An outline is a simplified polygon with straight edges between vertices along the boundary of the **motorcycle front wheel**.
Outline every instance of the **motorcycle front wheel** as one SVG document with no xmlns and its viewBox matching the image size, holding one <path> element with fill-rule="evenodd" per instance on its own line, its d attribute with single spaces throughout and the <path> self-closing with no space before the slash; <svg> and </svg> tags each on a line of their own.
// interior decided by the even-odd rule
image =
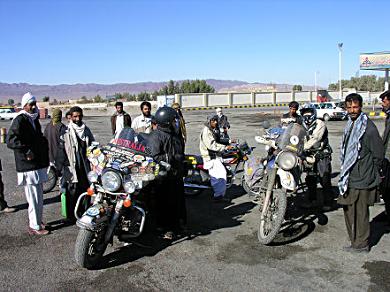
<svg viewBox="0 0 390 292">
<path fill-rule="evenodd" d="M 259 226 L 258 231 L 258 239 L 260 243 L 265 245 L 270 244 L 279 232 L 281 226 L 283 222 L 286 211 L 287 205 L 287 199 L 286 192 L 282 189 L 274 189 L 271 196 L 267 207 L 264 213 L 261 214 Z M 259 207 L 262 208 L 262 206 Z"/>
<path fill-rule="evenodd" d="M 91 269 L 98 265 L 108 245 L 101 242 L 105 239 L 103 235 L 86 229 L 80 229 L 76 240 L 75 247 L 75 257 L 76 263 L 80 266 L 84 268 Z"/>
</svg>

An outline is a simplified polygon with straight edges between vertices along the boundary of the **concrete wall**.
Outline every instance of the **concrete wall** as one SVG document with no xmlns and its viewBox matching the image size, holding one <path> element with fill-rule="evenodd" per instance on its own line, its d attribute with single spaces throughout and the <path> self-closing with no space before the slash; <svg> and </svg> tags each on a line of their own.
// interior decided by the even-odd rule
<svg viewBox="0 0 390 292">
<path fill-rule="evenodd" d="M 274 93 L 255 93 L 255 104 L 269 104 L 274 103 L 273 98 Z"/>
<path fill-rule="evenodd" d="M 191 107 L 204 106 L 203 99 L 203 94 L 200 94 L 184 95 L 185 94 L 181 95 L 181 99 L 182 107 Z"/>
<path fill-rule="evenodd" d="M 276 103 L 284 103 L 292 101 L 292 92 L 276 92 Z"/>
<path fill-rule="evenodd" d="M 224 93 L 220 94 L 208 94 L 208 105 L 211 106 L 228 106 L 229 104 L 229 96 L 227 93 Z"/>
<path fill-rule="evenodd" d="M 250 105 L 251 103 L 251 93 L 234 93 L 232 97 L 233 105 Z"/>
</svg>

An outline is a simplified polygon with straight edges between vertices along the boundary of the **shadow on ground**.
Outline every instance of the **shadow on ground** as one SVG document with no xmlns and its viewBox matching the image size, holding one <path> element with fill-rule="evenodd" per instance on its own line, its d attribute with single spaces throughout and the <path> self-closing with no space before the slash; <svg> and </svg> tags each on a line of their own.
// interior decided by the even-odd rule
<svg viewBox="0 0 390 292">
<path fill-rule="evenodd" d="M 147 230 L 139 237 L 130 241 L 124 246 L 119 248 L 115 251 L 103 257 L 100 265 L 95 269 L 105 269 L 117 266 L 134 261 L 145 256 L 153 256 L 162 250 L 171 245 L 177 244 L 183 241 L 191 240 L 197 237 L 207 235 L 216 230 L 226 228 L 234 227 L 240 225 L 243 220 L 239 219 L 257 205 L 250 201 L 237 204 L 230 202 L 214 202 L 210 191 L 206 190 L 195 196 L 190 197 L 186 199 L 188 223 L 186 231 L 179 235 L 177 239 L 172 242 L 164 239 L 154 231 Z M 227 192 L 227 196 L 231 198 L 236 198 L 246 194 L 240 186 L 233 185 Z"/>
</svg>

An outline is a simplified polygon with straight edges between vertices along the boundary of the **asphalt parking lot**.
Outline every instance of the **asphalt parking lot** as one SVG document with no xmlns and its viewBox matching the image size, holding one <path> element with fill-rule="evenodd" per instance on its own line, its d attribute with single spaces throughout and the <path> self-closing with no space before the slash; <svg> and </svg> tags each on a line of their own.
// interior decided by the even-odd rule
<svg viewBox="0 0 390 292">
<path fill-rule="evenodd" d="M 282 232 L 274 246 L 261 246 L 257 240 L 258 209 L 239 185 L 239 180 L 227 193 L 233 198 L 231 203 L 217 205 L 211 201 L 211 192 L 204 192 L 187 200 L 189 235 L 170 244 L 150 234 L 146 234 L 129 245 L 118 242 L 108 248 L 102 266 L 95 270 L 89 271 L 77 267 L 73 259 L 74 245 L 78 230 L 76 226 L 61 226 L 60 204 L 57 189 L 45 196 L 44 220 L 53 226 L 50 236 L 40 237 L 29 236 L 27 232 L 27 206 L 22 188 L 16 186 L 16 175 L 13 154 L 4 144 L 0 144 L 0 150 L 3 167 L 3 178 L 6 188 L 6 199 L 10 205 L 16 205 L 20 210 L 13 214 L 0 214 L 0 291 L 7 291 L 240 291 L 306 291 L 315 290 L 338 291 L 390 291 L 390 236 L 381 219 L 385 207 L 378 204 L 371 208 L 372 251 L 368 254 L 351 254 L 343 251 L 342 247 L 348 244 L 342 209 L 337 209 L 324 213 L 302 211 Z M 232 126 L 230 136 L 245 140 L 252 146 L 258 146 L 253 155 L 261 155 L 264 151 L 261 145 L 255 145 L 254 136 L 259 134 L 261 121 L 268 118 L 261 109 L 230 109 L 225 111 Z M 184 112 L 189 136 L 186 153 L 198 153 L 199 135 L 209 111 Z M 345 121 L 328 121 L 330 142 L 334 152 L 332 164 L 334 174 L 333 185 L 336 185 L 339 168 L 338 158 L 341 135 L 345 125 Z M 87 112 L 85 120 L 99 142 L 106 143 L 110 138 L 109 117 L 89 117 Z M 384 127 L 384 121 L 378 118 L 375 122 L 381 134 Z M 9 121 L 0 121 L 0 127 L 9 127 Z"/>
</svg>

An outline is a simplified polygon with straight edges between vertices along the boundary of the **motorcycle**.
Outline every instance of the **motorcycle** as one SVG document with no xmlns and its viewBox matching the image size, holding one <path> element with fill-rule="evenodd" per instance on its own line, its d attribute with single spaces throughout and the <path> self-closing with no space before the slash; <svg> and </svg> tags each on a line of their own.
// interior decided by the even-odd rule
<svg viewBox="0 0 390 292">
<path fill-rule="evenodd" d="M 92 169 L 88 174 L 88 178 L 91 184 L 85 193 L 81 194 L 77 201 L 74 213 L 77 220 L 76 225 L 80 228 L 75 245 L 75 260 L 79 266 L 90 269 L 98 265 L 109 243 L 113 244 L 113 237 L 117 236 L 120 241 L 124 241 L 140 236 L 143 232 L 147 215 L 144 190 L 151 182 L 159 177 L 166 175 L 170 168 L 170 164 L 163 162 L 157 163 L 151 158 L 147 139 L 136 133 L 130 128 L 124 128 L 117 139 L 113 139 L 108 145 L 104 146 L 94 143 L 88 148 L 87 153 Z M 90 203 L 88 209 L 80 216 L 78 210 L 86 198 Z"/>
<path fill-rule="evenodd" d="M 43 183 L 43 193 L 45 194 L 51 192 L 57 184 L 58 178 L 57 172 L 54 164 L 52 163 L 51 162 L 47 170 L 48 181 L 47 179 L 47 181 Z"/>
<path fill-rule="evenodd" d="M 184 167 L 185 171 L 184 184 L 186 195 L 194 195 L 198 194 L 205 189 L 212 189 L 210 182 L 210 176 L 208 172 L 204 167 L 204 163 L 202 157 L 198 155 L 185 155 Z M 254 148 L 248 146 L 247 142 L 230 144 L 235 148 L 223 152 L 222 155 L 223 164 L 227 173 L 227 188 L 231 187 L 233 183 L 237 173 L 241 171 L 245 162 L 251 154 Z"/>
<path fill-rule="evenodd" d="M 284 219 L 287 207 L 287 197 L 296 194 L 302 187 L 301 175 L 302 171 L 302 161 L 300 157 L 302 153 L 306 132 L 302 125 L 295 123 L 291 123 L 284 127 L 269 128 L 264 135 L 255 137 L 256 142 L 266 145 L 267 157 L 260 160 L 258 166 L 254 167 L 248 164 L 244 171 L 246 179 L 243 180 L 243 186 L 249 194 L 257 197 L 261 214 L 258 229 L 258 238 L 259 242 L 266 245 L 272 242 L 279 232 Z M 253 173 L 258 173 L 254 178 Z"/>
</svg>

